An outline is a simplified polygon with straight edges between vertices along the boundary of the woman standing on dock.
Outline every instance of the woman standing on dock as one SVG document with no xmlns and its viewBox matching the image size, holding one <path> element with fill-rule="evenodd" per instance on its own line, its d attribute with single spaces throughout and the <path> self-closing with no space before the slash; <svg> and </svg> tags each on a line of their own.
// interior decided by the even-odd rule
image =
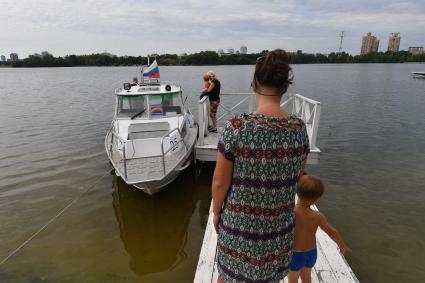
<svg viewBox="0 0 425 283">
<path fill-rule="evenodd" d="M 212 122 L 213 125 L 208 127 L 209 132 L 217 132 L 217 118 L 216 116 L 217 112 L 220 102 L 220 94 L 221 84 L 215 72 L 210 70 L 206 74 L 209 78 L 211 83 L 209 87 L 205 92 L 206 95 L 208 95 L 210 104 L 210 115 Z"/>
<path fill-rule="evenodd" d="M 298 179 L 302 174 L 309 150 L 309 141 L 305 125 L 301 119 L 284 111 L 280 106 L 281 98 L 292 82 L 291 70 L 288 56 L 284 50 L 275 50 L 257 59 L 252 85 L 257 101 L 258 107 L 254 113 L 244 114 L 229 121 L 219 141 L 217 159 L 212 185 L 214 224 L 218 233 L 217 256 L 219 276 L 218 282 L 277 282 L 287 275 L 292 255 L 290 251 L 294 236 L 294 214 L 295 196 Z"/>
</svg>

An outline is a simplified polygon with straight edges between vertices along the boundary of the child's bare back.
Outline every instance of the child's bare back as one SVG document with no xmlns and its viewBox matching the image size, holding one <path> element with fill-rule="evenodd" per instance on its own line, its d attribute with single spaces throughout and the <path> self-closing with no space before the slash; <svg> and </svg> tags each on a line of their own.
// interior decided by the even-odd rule
<svg viewBox="0 0 425 283">
<path fill-rule="evenodd" d="M 346 246 L 337 230 L 329 224 L 325 216 L 318 211 L 311 209 L 311 206 L 317 204 L 324 191 L 324 186 L 320 179 L 314 176 L 306 175 L 300 178 L 297 192 L 298 200 L 295 209 L 295 237 L 292 249 L 293 255 L 290 267 L 290 271 L 288 277 L 290 283 L 298 282 L 300 276 L 303 283 L 311 283 L 311 268 L 315 265 L 317 257 L 316 240 L 316 232 L 319 227 L 333 239 L 337 244 L 342 254 L 351 250 Z"/>
<path fill-rule="evenodd" d="M 310 250 L 316 247 L 316 240 L 315 235 L 320 223 L 322 216 L 320 212 L 312 210 L 308 205 L 308 207 L 297 204 L 295 208 L 296 227 L 295 232 L 295 239 L 292 248 L 293 251 L 303 251 Z"/>
</svg>

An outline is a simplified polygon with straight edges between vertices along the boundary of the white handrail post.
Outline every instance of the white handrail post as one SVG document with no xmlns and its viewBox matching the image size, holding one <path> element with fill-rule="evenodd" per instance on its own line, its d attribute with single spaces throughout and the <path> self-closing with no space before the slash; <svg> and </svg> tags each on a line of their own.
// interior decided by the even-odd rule
<svg viewBox="0 0 425 283">
<path fill-rule="evenodd" d="M 248 109 L 249 113 L 255 112 L 254 111 L 255 95 L 253 94 L 251 94 L 249 100 L 249 105 Z"/>
<path fill-rule="evenodd" d="M 205 128 L 204 113 L 204 105 L 205 101 L 206 100 L 202 99 L 199 101 L 198 110 L 198 118 L 199 130 L 198 128 L 199 134 L 198 141 L 198 145 L 203 145 L 204 143 Z"/>
<path fill-rule="evenodd" d="M 317 103 L 315 106 L 314 116 L 312 128 L 312 137 L 310 142 L 310 146 L 311 148 L 315 148 L 316 146 L 317 133 L 318 129 L 321 112 L 321 104 L 322 103 L 318 102 Z"/>
<path fill-rule="evenodd" d="M 300 116 L 303 121 L 307 120 L 305 118 L 305 106 L 306 102 L 303 98 L 301 105 L 301 114 Z"/>
<path fill-rule="evenodd" d="M 210 108 L 211 106 L 209 100 L 210 99 L 206 100 L 205 105 L 205 121 L 207 122 L 206 124 L 205 131 L 205 135 L 209 134 L 208 133 L 208 125 L 209 127 L 212 123 L 211 118 L 209 114 L 210 112 Z"/>
<path fill-rule="evenodd" d="M 198 145 L 204 145 L 204 138 L 208 133 L 208 129 L 207 127 L 209 122 L 208 119 L 209 114 L 208 107 L 207 102 L 208 104 L 208 97 L 204 97 L 199 101 L 198 110 L 198 116 L 199 130 Z"/>
</svg>

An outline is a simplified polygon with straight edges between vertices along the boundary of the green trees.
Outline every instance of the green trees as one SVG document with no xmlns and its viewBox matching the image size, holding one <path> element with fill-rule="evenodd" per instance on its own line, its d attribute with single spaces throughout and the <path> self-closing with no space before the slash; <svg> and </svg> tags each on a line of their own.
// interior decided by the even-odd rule
<svg viewBox="0 0 425 283">
<path fill-rule="evenodd" d="M 116 56 L 103 53 L 101 54 L 79 55 L 68 55 L 64 57 L 55 57 L 49 54 L 44 56 L 38 55 L 31 55 L 23 60 L 15 62 L 2 62 L 1 65 L 17 67 L 60 67 L 83 66 L 122 66 L 147 65 L 147 57 L 135 56 Z M 340 53 L 320 54 L 303 53 L 300 49 L 296 52 L 288 52 L 291 64 L 303 64 L 342 63 L 392 63 L 415 62 L 425 62 L 425 54 L 417 55 L 412 55 L 405 51 L 395 52 L 376 52 L 363 55 L 358 55 L 354 56 L 344 52 Z M 172 65 L 254 65 L 258 57 L 263 56 L 269 51 L 263 50 L 262 52 L 249 54 L 236 54 L 220 56 L 215 51 L 203 51 L 187 55 L 179 56 L 175 54 L 168 54 L 158 55 L 156 58 L 159 64 L 167 66 Z"/>
</svg>

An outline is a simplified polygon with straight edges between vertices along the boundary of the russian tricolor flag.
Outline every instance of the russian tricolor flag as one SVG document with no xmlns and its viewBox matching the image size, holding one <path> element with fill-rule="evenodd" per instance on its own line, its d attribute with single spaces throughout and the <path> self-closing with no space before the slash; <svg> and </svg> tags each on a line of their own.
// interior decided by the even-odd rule
<svg viewBox="0 0 425 283">
<path fill-rule="evenodd" d="M 158 65 L 156 59 L 145 71 L 144 69 L 143 75 L 144 77 L 155 78 L 160 78 L 160 75 Z"/>
</svg>

